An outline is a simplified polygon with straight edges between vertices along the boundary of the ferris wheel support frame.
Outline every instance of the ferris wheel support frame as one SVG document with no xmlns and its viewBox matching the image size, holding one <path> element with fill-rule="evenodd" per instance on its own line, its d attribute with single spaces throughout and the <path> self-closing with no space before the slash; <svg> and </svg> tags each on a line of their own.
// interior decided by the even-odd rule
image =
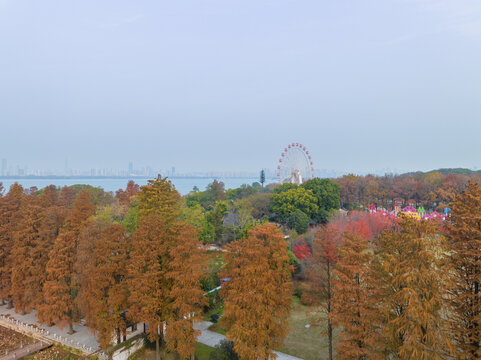
<svg viewBox="0 0 481 360">
<path fill-rule="evenodd" d="M 286 147 L 282 153 L 278 163 L 277 170 L 278 184 L 282 184 L 281 183 L 284 179 L 280 178 L 282 177 L 281 170 L 287 157 L 288 151 L 300 151 L 304 157 L 307 164 L 307 168 L 310 176 L 307 176 L 307 178 L 314 178 L 314 171 L 313 162 L 308 150 L 305 146 L 300 143 L 291 143 Z"/>
</svg>

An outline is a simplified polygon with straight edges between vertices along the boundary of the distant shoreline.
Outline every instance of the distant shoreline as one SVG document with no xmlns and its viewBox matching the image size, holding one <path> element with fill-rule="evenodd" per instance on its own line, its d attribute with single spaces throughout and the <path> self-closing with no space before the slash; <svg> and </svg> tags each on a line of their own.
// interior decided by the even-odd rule
<svg viewBox="0 0 481 360">
<path fill-rule="evenodd" d="M 53 175 L 43 176 L 27 175 L 29 176 L 0 176 L 0 180 L 5 179 L 5 180 L 20 179 L 56 179 L 60 180 L 69 179 L 118 179 L 122 180 L 135 179 L 152 179 L 156 177 L 133 175 L 135 176 L 57 176 Z M 256 179 L 256 177 L 242 176 L 166 176 L 170 179 Z"/>
</svg>

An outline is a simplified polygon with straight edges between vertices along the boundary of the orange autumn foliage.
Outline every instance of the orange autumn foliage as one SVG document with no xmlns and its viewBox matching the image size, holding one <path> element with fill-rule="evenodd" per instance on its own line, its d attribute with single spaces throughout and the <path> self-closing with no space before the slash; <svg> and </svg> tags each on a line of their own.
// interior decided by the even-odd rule
<svg viewBox="0 0 481 360">
<path fill-rule="evenodd" d="M 383 339 L 381 335 L 382 315 L 378 308 L 382 298 L 382 286 L 372 266 L 374 255 L 369 246 L 367 237 L 351 232 L 347 232 L 343 234 L 342 245 L 339 250 L 339 260 L 333 273 L 333 298 L 332 317 L 333 325 L 341 328 L 338 338 L 337 353 L 337 359 L 384 359 L 382 352 L 384 348 Z"/>
<path fill-rule="evenodd" d="M 193 328 L 193 322 L 199 319 L 201 308 L 204 302 L 200 281 L 202 274 L 200 270 L 202 259 L 200 247 L 195 229 L 189 225 L 182 223 L 168 223 L 158 214 L 153 213 L 143 218 L 134 234 L 129 264 L 129 281 L 130 299 L 129 317 L 135 321 L 142 321 L 148 324 L 148 337 L 158 343 L 161 334 L 164 334 L 168 349 L 177 351 L 185 359 L 193 353 L 198 333 Z"/>
<path fill-rule="evenodd" d="M 456 344 L 456 359 L 481 359 L 481 188 L 476 183 L 469 183 L 465 191 L 455 197 L 454 201 L 451 205 L 452 211 L 447 221 L 448 239 L 448 258 L 452 268 L 451 272 L 454 284 L 450 287 L 451 323 L 451 332 Z"/>
<path fill-rule="evenodd" d="M 444 236 L 440 235 L 436 223 L 407 217 L 400 220 L 398 229 L 383 232 L 376 242 L 376 255 L 379 261 L 378 272 L 383 285 L 383 296 L 380 308 L 385 318 L 382 329 L 386 344 L 386 351 L 392 356 L 404 359 L 445 359 L 452 350 L 448 325 L 446 319 L 450 312 L 446 301 L 448 290 L 452 285 L 449 278 L 451 270 L 446 260 Z"/>
<path fill-rule="evenodd" d="M 274 224 L 265 224 L 254 228 L 248 232 L 247 238 L 230 243 L 226 248 L 225 258 L 226 266 L 223 276 L 231 279 L 225 283 L 221 293 L 225 300 L 225 306 L 224 315 L 221 322 L 227 331 L 226 336 L 233 341 L 235 350 L 240 358 L 248 360 L 271 359 L 276 356 L 271 350 L 281 344 L 288 331 L 287 320 L 290 310 L 292 289 L 291 276 L 292 269 L 287 251 L 287 244 L 282 234 Z"/>
</svg>

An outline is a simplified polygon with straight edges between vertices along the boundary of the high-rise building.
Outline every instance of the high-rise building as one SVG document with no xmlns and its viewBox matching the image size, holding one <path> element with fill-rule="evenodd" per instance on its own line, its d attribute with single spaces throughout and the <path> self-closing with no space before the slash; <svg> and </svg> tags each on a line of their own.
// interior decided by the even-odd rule
<svg viewBox="0 0 481 360">
<path fill-rule="evenodd" d="M 171 177 L 174 177 L 175 175 L 175 167 L 172 167 L 171 172 Z"/>
<path fill-rule="evenodd" d="M 2 160 L 1 174 L 2 176 L 6 176 L 7 174 L 7 161 L 4 157 Z"/>
<path fill-rule="evenodd" d="M 128 171 L 128 175 L 132 175 L 133 173 L 133 162 L 131 161 L 129 162 Z"/>
</svg>

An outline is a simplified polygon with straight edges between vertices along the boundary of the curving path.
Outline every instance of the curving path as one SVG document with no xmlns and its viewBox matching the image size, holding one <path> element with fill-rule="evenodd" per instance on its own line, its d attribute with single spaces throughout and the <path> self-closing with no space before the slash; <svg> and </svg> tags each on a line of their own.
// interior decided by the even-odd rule
<svg viewBox="0 0 481 360">
<path fill-rule="evenodd" d="M 198 342 L 209 346 L 214 347 L 227 337 L 223 335 L 209 330 L 207 329 L 214 323 L 207 321 L 203 321 L 195 324 L 194 328 L 201 330 L 201 334 L 197 340 Z M 300 358 L 296 357 L 280 352 L 274 351 L 275 354 L 277 354 L 277 360 L 303 360 Z"/>
</svg>

